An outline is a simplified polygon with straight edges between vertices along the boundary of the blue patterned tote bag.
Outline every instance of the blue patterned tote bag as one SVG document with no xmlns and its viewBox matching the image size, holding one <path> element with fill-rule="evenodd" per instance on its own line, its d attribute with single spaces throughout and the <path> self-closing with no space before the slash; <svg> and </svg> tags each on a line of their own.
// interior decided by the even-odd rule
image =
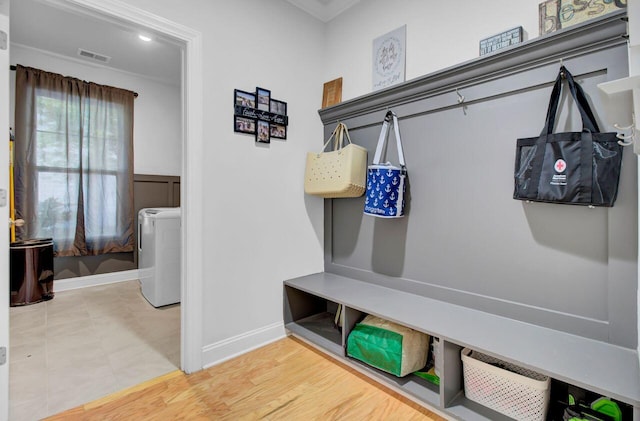
<svg viewBox="0 0 640 421">
<path fill-rule="evenodd" d="M 384 218 L 398 218 L 404 216 L 404 209 L 407 173 L 397 117 L 392 111 L 388 111 L 384 120 L 372 165 L 368 166 L 364 213 L 368 215 Z M 399 166 L 392 165 L 389 161 L 381 164 L 382 156 L 389 134 L 392 125 L 394 129 L 399 162 Z"/>
</svg>

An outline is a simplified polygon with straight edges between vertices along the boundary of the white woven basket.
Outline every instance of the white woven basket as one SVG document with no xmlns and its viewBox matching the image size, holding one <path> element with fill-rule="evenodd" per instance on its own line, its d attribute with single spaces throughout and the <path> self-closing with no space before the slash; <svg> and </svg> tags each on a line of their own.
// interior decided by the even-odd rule
<svg viewBox="0 0 640 421">
<path fill-rule="evenodd" d="M 463 367 L 465 395 L 469 399 L 520 421 L 545 420 L 549 400 L 550 388 L 550 381 L 549 377 L 481 353 L 464 348 L 461 353 Z"/>
</svg>

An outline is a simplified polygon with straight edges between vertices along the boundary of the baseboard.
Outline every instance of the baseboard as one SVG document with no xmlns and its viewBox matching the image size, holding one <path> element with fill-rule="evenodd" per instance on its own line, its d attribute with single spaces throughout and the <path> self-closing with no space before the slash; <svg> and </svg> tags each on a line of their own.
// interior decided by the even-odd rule
<svg viewBox="0 0 640 421">
<path fill-rule="evenodd" d="M 207 368 L 218 364 L 268 344 L 286 337 L 286 334 L 283 322 L 279 322 L 239 335 L 224 340 L 216 343 L 203 346 L 202 353 L 203 368 Z"/>
<path fill-rule="evenodd" d="M 123 271 L 93 275 L 79 277 L 62 279 L 55 279 L 53 287 L 55 292 L 59 292 L 81 288 L 108 284 L 139 279 L 138 269 Z"/>
</svg>

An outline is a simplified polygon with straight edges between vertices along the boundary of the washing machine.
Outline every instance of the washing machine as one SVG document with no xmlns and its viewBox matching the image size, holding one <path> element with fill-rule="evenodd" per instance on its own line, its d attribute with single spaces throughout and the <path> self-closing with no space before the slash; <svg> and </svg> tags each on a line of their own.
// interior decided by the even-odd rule
<svg viewBox="0 0 640 421">
<path fill-rule="evenodd" d="M 180 302 L 181 292 L 180 271 L 181 265 L 181 208 L 146 208 L 140 210 L 138 214 L 138 259 L 139 277 L 141 285 L 142 293 L 149 303 L 155 307 L 159 307 Z"/>
</svg>

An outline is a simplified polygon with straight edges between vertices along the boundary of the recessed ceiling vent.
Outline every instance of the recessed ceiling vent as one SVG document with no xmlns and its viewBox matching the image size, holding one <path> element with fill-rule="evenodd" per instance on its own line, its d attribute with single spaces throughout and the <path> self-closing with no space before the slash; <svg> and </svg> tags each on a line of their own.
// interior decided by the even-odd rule
<svg viewBox="0 0 640 421">
<path fill-rule="evenodd" d="M 111 57 L 79 48 L 78 51 L 78 55 L 81 57 L 86 58 L 102 63 L 108 63 L 111 59 Z"/>
</svg>

